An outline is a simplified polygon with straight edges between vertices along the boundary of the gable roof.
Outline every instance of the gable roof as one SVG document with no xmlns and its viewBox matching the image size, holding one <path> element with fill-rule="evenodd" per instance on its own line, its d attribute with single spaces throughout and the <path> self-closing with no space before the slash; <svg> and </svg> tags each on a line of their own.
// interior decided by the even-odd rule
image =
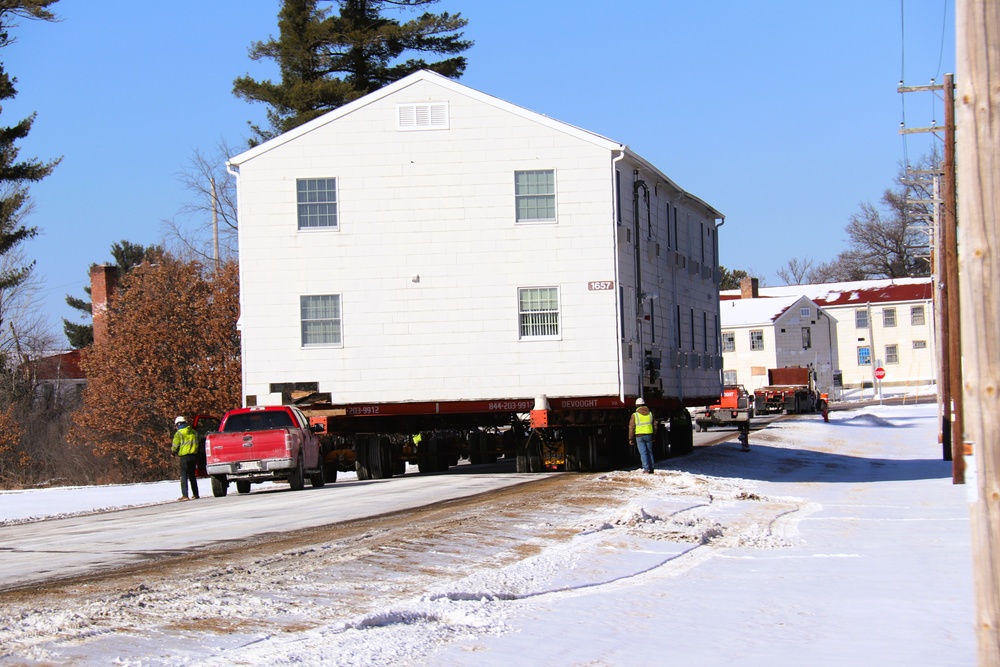
<svg viewBox="0 0 1000 667">
<path fill-rule="evenodd" d="M 720 304 L 720 320 L 722 328 L 771 324 L 788 310 L 803 301 L 815 307 L 819 308 L 818 304 L 803 295 L 766 298 L 746 299 L 736 299 L 725 301 Z"/>
<path fill-rule="evenodd" d="M 52 381 L 74 379 L 85 379 L 86 377 L 80 365 L 81 357 L 81 350 L 75 349 L 65 352 L 52 355 L 28 362 L 25 366 L 32 372 L 38 381 Z"/>
<path fill-rule="evenodd" d="M 795 295 L 806 296 L 821 306 L 837 306 L 929 300 L 933 295 L 933 279 L 929 277 L 920 277 L 819 284 L 793 285 L 758 288 L 759 299 L 768 299 Z M 719 293 L 723 301 L 740 299 L 740 290 L 726 290 Z"/>
<path fill-rule="evenodd" d="M 721 219 L 725 216 L 702 200 L 688 193 L 650 163 L 630 150 L 626 145 L 598 134 L 549 117 L 466 86 L 430 70 L 420 70 L 314 119 L 229 159 L 226 164 L 231 167 L 237 167 L 278 147 L 286 144 L 374 103 L 421 82 L 429 82 L 451 91 L 467 96 L 478 101 L 608 150 L 626 154 L 652 171 L 664 182 L 688 199 L 702 207 L 715 217 Z"/>
<path fill-rule="evenodd" d="M 548 117 L 463 85 L 449 78 L 428 70 L 420 70 L 288 131 L 230 159 L 227 164 L 237 166 L 363 108 L 421 82 L 430 82 L 443 88 L 468 96 L 481 102 L 504 110 L 516 115 L 549 127 L 610 150 L 625 150 L 626 146 L 600 135 Z"/>
</svg>

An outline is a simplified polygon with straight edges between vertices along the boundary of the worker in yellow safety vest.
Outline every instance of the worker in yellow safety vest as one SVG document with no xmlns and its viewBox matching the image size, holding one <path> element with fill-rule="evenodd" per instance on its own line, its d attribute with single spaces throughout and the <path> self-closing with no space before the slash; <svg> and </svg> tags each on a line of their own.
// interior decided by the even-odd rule
<svg viewBox="0 0 1000 667">
<path fill-rule="evenodd" d="M 185 417 L 179 415 L 175 420 L 176 431 L 172 441 L 172 453 L 179 457 L 180 479 L 182 495 L 178 501 L 188 501 L 188 484 L 190 483 L 193 499 L 199 499 L 199 492 L 196 477 L 197 454 L 199 445 L 198 435 L 194 428 L 188 425 Z"/>
<path fill-rule="evenodd" d="M 635 400 L 636 410 L 631 416 L 629 423 L 629 439 L 631 447 L 638 446 L 642 468 L 646 474 L 654 473 L 653 438 L 655 424 L 654 417 L 643 398 L 639 397 Z"/>
</svg>

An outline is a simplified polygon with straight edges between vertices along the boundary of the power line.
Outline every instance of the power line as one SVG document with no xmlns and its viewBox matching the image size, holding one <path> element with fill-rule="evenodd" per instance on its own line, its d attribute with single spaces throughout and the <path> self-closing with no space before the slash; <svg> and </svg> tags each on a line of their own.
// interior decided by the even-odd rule
<svg viewBox="0 0 1000 667">
<path fill-rule="evenodd" d="M 941 69 L 943 58 L 944 47 L 946 34 L 946 30 L 948 10 L 948 0 L 944 0 L 944 12 L 942 18 L 942 24 L 940 45 L 939 52 L 939 60 L 936 72 L 934 78 L 935 80 L 941 73 Z"/>
</svg>

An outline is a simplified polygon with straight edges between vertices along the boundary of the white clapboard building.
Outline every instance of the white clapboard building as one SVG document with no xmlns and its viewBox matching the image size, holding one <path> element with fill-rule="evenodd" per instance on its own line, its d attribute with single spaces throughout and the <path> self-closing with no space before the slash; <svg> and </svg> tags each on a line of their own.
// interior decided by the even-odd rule
<svg viewBox="0 0 1000 667">
<path fill-rule="evenodd" d="M 724 300 L 721 305 L 722 322 L 723 376 L 726 384 L 742 384 L 751 392 L 769 384 L 767 371 L 774 368 L 803 367 L 813 369 L 817 390 L 832 394 L 838 352 L 836 323 L 826 311 L 806 296 L 781 296 L 783 297 Z"/>
<path fill-rule="evenodd" d="M 238 175 L 239 237 L 244 401 L 263 404 L 289 388 L 318 391 L 337 404 L 517 399 L 534 397 L 657 396 L 689 402 L 720 393 L 721 365 L 718 282 L 718 211 L 685 191 L 625 145 L 487 95 L 433 73 L 422 70 L 230 159 L 229 168 Z"/>
<path fill-rule="evenodd" d="M 758 288 L 752 279 L 745 279 L 741 290 L 722 291 L 722 322 L 723 340 L 731 328 L 727 321 L 726 304 L 731 300 L 767 302 L 777 298 L 807 297 L 831 317 L 836 329 L 835 369 L 844 388 L 873 387 L 876 383 L 875 370 L 881 366 L 885 374 L 881 382 L 884 386 L 915 388 L 936 382 L 938 360 L 934 324 L 933 282 L 930 277 L 918 277 L 821 284 L 790 285 Z"/>
</svg>

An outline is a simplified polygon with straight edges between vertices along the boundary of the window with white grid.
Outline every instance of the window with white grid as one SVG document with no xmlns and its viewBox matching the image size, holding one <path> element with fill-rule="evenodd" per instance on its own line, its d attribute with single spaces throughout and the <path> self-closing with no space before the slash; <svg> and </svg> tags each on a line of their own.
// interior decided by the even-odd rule
<svg viewBox="0 0 1000 667">
<path fill-rule="evenodd" d="M 735 332 L 727 332 L 725 331 L 721 333 L 722 339 L 722 352 L 735 352 Z"/>
<path fill-rule="evenodd" d="M 554 221 L 556 217 L 555 174 L 554 170 L 515 171 L 515 196 L 516 222 L 547 221 Z"/>
<path fill-rule="evenodd" d="M 298 179 L 296 182 L 298 229 L 336 229 L 338 225 L 336 178 L 325 178 L 323 179 Z"/>
<path fill-rule="evenodd" d="M 554 287 L 534 287 L 530 288 L 520 288 L 518 292 L 519 300 L 519 337 L 523 339 L 544 338 L 551 338 L 559 336 L 559 296 L 558 289 Z"/>
<path fill-rule="evenodd" d="M 300 297 L 301 341 L 303 347 L 331 345 L 342 345 L 342 323 L 341 318 L 340 295 L 310 295 Z"/>
</svg>

